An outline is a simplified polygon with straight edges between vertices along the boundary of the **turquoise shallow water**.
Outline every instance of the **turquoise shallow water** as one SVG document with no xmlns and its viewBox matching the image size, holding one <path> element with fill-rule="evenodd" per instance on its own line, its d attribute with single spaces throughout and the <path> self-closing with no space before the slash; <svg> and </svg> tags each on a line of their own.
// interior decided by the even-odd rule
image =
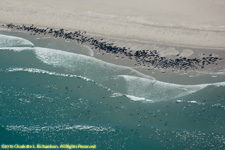
<svg viewBox="0 0 225 150">
<path fill-rule="evenodd" d="M 132 150 L 147 149 L 224 149 L 225 145 L 225 118 L 224 114 L 225 110 L 225 75 L 221 74 L 217 74 L 215 78 L 208 79 L 210 75 L 195 75 L 193 79 L 187 78 L 187 82 L 183 84 L 171 83 L 160 80 L 155 77 L 147 76 L 131 68 L 112 64 L 103 61 L 92 57 L 93 53 L 90 49 L 65 41 L 42 37 L 36 37 L 23 33 L 0 31 L 0 144 L 50 144 L 54 145 L 67 144 L 71 144 L 96 145 L 98 149 L 102 150 L 111 149 L 115 150 L 126 149 Z M 196 84 L 188 84 L 188 80 L 197 80 L 205 78 L 207 82 L 203 82 Z"/>
</svg>

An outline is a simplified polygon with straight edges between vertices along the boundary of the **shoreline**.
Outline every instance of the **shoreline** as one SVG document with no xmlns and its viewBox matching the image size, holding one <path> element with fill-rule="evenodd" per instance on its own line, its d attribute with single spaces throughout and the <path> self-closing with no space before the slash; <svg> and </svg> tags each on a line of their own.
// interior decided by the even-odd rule
<svg viewBox="0 0 225 150">
<path fill-rule="evenodd" d="M 76 41 L 76 43 L 81 44 L 87 46 L 92 50 L 95 57 L 115 64 L 126 66 L 133 68 L 138 71 L 143 72 L 143 70 L 155 73 L 153 71 L 164 73 L 169 72 L 181 73 L 202 72 L 220 72 L 225 70 L 222 65 L 224 61 L 225 56 L 217 53 L 223 53 L 221 49 L 213 52 L 209 50 L 191 50 L 184 47 L 183 48 L 178 46 L 174 46 L 171 48 L 169 48 L 173 50 L 165 50 L 159 47 L 163 44 L 158 44 L 158 47 L 161 50 L 157 50 L 157 46 L 153 46 L 153 50 L 134 50 L 135 47 L 141 47 L 137 44 L 150 47 L 153 45 L 157 45 L 156 43 L 147 43 L 140 41 L 136 41 L 135 46 L 126 47 L 121 47 L 121 45 L 129 45 L 129 43 L 133 43 L 133 41 L 119 39 L 118 41 L 114 38 L 106 37 L 98 35 L 96 37 L 95 35 L 86 33 L 86 31 L 78 31 L 72 32 L 64 29 L 41 28 L 33 26 L 17 25 L 9 24 L 7 25 L 2 25 L 2 28 L 7 28 L 7 30 L 13 30 L 18 31 L 27 32 L 31 34 L 39 34 L 48 35 L 57 38 L 61 38 L 67 40 Z M 159 61 L 159 66 L 156 62 L 154 65 L 154 61 Z M 170 45 L 164 45 L 165 49 Z M 151 62 L 147 61 L 148 56 Z M 146 61 L 149 64 L 146 68 Z M 177 61 L 181 61 L 181 65 L 177 62 Z M 37 32 L 33 30 L 37 28 Z M 104 45 L 101 48 L 100 45 Z M 150 62 L 153 65 L 149 65 Z M 93 43 L 93 41 L 98 43 Z M 109 54 L 108 56 L 104 54 Z M 153 54 L 153 59 L 151 58 Z M 51 30 L 51 33 L 48 31 Z M 173 48 L 177 47 L 177 49 Z M 194 63 L 198 63 L 197 65 Z M 59 32 L 64 31 L 61 33 Z M 219 64 L 218 66 L 217 61 Z M 104 57 L 101 56 L 104 55 Z"/>
</svg>

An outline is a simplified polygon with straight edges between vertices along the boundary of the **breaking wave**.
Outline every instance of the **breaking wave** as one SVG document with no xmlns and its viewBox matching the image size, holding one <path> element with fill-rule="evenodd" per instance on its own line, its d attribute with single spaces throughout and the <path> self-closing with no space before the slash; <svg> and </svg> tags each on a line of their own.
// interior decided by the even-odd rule
<svg viewBox="0 0 225 150">
<path fill-rule="evenodd" d="M 126 82 L 127 94 L 136 96 L 139 100 L 144 100 L 149 99 L 153 101 L 157 101 L 168 100 L 172 98 L 177 98 L 191 94 L 201 90 L 209 86 L 214 86 L 218 87 L 221 86 L 225 86 L 225 82 L 212 83 L 208 84 L 188 85 L 184 85 L 169 83 L 164 82 L 153 79 L 149 79 L 138 77 L 126 75 L 119 75 L 118 78 L 123 78 Z M 132 97 L 127 96 L 130 98 Z"/>
<path fill-rule="evenodd" d="M 95 126 L 87 125 L 75 125 L 71 126 L 67 125 L 49 126 L 37 126 L 39 125 L 33 126 L 16 125 L 7 125 L 6 128 L 6 130 L 11 131 L 27 132 L 30 133 L 37 133 L 49 131 L 62 131 L 69 130 L 73 131 L 82 130 L 86 130 L 96 132 L 102 132 L 106 131 L 111 132 L 115 132 L 115 129 L 114 129 L 110 127 Z"/>
<path fill-rule="evenodd" d="M 32 47 L 34 46 L 33 43 L 25 39 L 19 37 L 4 35 L 0 34 L 0 47 Z"/>
</svg>

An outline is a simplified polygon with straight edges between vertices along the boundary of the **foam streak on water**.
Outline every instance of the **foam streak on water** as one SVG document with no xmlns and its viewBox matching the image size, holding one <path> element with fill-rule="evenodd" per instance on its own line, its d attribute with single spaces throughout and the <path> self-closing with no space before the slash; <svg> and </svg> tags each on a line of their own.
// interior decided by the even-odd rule
<svg viewBox="0 0 225 150">
<path fill-rule="evenodd" d="M 52 65 L 55 67 L 63 67 L 69 70 L 78 71 L 83 70 L 81 71 L 85 73 L 83 74 L 89 75 L 93 73 L 106 76 L 120 73 L 122 71 L 126 71 L 127 73 L 134 74 L 138 76 L 149 78 L 153 79 L 153 77 L 148 76 L 141 73 L 129 67 L 122 66 L 116 65 L 109 63 L 103 61 L 92 57 L 74 53 L 58 50 L 46 48 L 36 47 L 35 50 L 35 55 L 36 53 L 38 59 L 47 64 Z M 99 72 L 104 72 L 104 74 L 99 74 Z"/>
<path fill-rule="evenodd" d="M 95 126 L 87 125 L 75 125 L 71 126 L 67 125 L 49 126 L 32 126 L 16 125 L 7 125 L 6 128 L 9 131 L 17 131 L 33 133 L 37 133 L 45 131 L 58 131 L 69 130 L 73 131 L 78 130 L 85 130 L 98 132 L 102 132 L 106 131 L 109 132 L 113 132 L 116 130 L 110 127 Z"/>
<path fill-rule="evenodd" d="M 0 34 L 0 47 L 20 47 L 18 46 L 23 47 L 28 47 L 26 46 L 32 47 L 34 46 L 33 43 L 32 43 L 29 41 L 25 39 L 18 37 L 11 36 L 5 35 Z"/>
<path fill-rule="evenodd" d="M 225 82 L 214 83 L 210 84 L 187 85 L 181 85 L 177 84 L 169 83 L 164 82 L 153 79 L 149 79 L 138 77 L 126 75 L 119 75 L 118 78 L 122 78 L 126 81 L 127 87 L 127 91 L 128 95 L 134 95 L 137 97 L 143 97 L 147 99 L 149 98 L 150 99 L 154 101 L 169 100 L 167 99 L 173 98 L 177 98 L 194 93 L 199 91 L 209 86 L 214 86 L 218 87 L 221 86 L 225 86 Z M 138 99 L 141 100 L 141 98 Z"/>
<path fill-rule="evenodd" d="M 88 82 L 91 82 L 98 86 L 103 88 L 106 89 L 108 90 L 106 91 L 111 91 L 111 89 L 106 87 L 101 84 L 97 83 L 93 80 L 89 78 L 79 75 L 70 74 L 60 73 L 48 71 L 40 69 L 34 68 L 8 68 L 10 69 L 6 69 L 5 72 L 25 72 L 39 74 L 44 74 L 52 76 L 68 77 L 71 78 L 78 78 L 84 80 Z"/>
<path fill-rule="evenodd" d="M 16 52 L 20 52 L 26 50 L 33 50 L 33 48 L 31 47 L 0 47 L 0 50 L 10 50 Z"/>
<path fill-rule="evenodd" d="M 11 69 L 7 69 L 6 72 L 26 72 L 33 73 L 46 74 L 56 76 L 67 77 L 71 77 L 80 78 L 87 81 L 91 81 L 94 82 L 94 81 L 90 79 L 79 75 L 65 74 L 53 72 L 48 71 L 34 68 L 9 68 Z"/>
</svg>

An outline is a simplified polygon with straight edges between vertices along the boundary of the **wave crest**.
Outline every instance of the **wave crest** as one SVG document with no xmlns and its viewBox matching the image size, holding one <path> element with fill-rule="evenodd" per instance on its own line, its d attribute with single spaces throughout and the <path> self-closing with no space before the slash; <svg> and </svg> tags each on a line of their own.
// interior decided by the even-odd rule
<svg viewBox="0 0 225 150">
<path fill-rule="evenodd" d="M 85 130 L 97 132 L 102 132 L 106 131 L 111 132 L 115 132 L 115 129 L 114 129 L 110 127 L 95 126 L 89 125 L 75 125 L 71 126 L 67 125 L 49 126 L 37 126 L 39 125 L 33 126 L 16 125 L 7 125 L 6 128 L 6 130 L 11 131 L 16 131 L 32 133 L 37 133 L 49 131 L 64 131 L 69 130 L 74 131 L 81 130 Z"/>
<path fill-rule="evenodd" d="M 55 76 L 68 77 L 73 77 L 82 79 L 86 81 L 90 81 L 94 82 L 94 81 L 88 78 L 82 76 L 76 75 L 67 74 L 52 72 L 44 70 L 33 68 L 9 68 L 11 69 L 7 69 L 6 72 L 26 72 L 33 73 L 46 74 Z"/>
<path fill-rule="evenodd" d="M 132 76 L 126 75 L 119 75 L 118 78 L 123 78 L 126 82 L 127 94 L 133 96 L 138 97 L 138 99 L 136 98 L 134 99 L 132 97 L 128 96 L 128 97 L 133 99 L 133 100 L 141 100 L 146 101 L 146 98 L 155 102 L 157 101 L 168 100 L 172 98 L 177 98 L 191 94 L 201 90 L 209 86 L 214 86 L 218 87 L 221 86 L 225 86 L 225 82 L 212 83 L 208 84 L 188 85 L 182 85 L 164 82 L 153 79 L 149 79 Z"/>
<path fill-rule="evenodd" d="M 34 46 L 33 43 L 23 38 L 12 36 L 4 35 L 0 34 L 0 47 L 32 47 Z"/>
</svg>

